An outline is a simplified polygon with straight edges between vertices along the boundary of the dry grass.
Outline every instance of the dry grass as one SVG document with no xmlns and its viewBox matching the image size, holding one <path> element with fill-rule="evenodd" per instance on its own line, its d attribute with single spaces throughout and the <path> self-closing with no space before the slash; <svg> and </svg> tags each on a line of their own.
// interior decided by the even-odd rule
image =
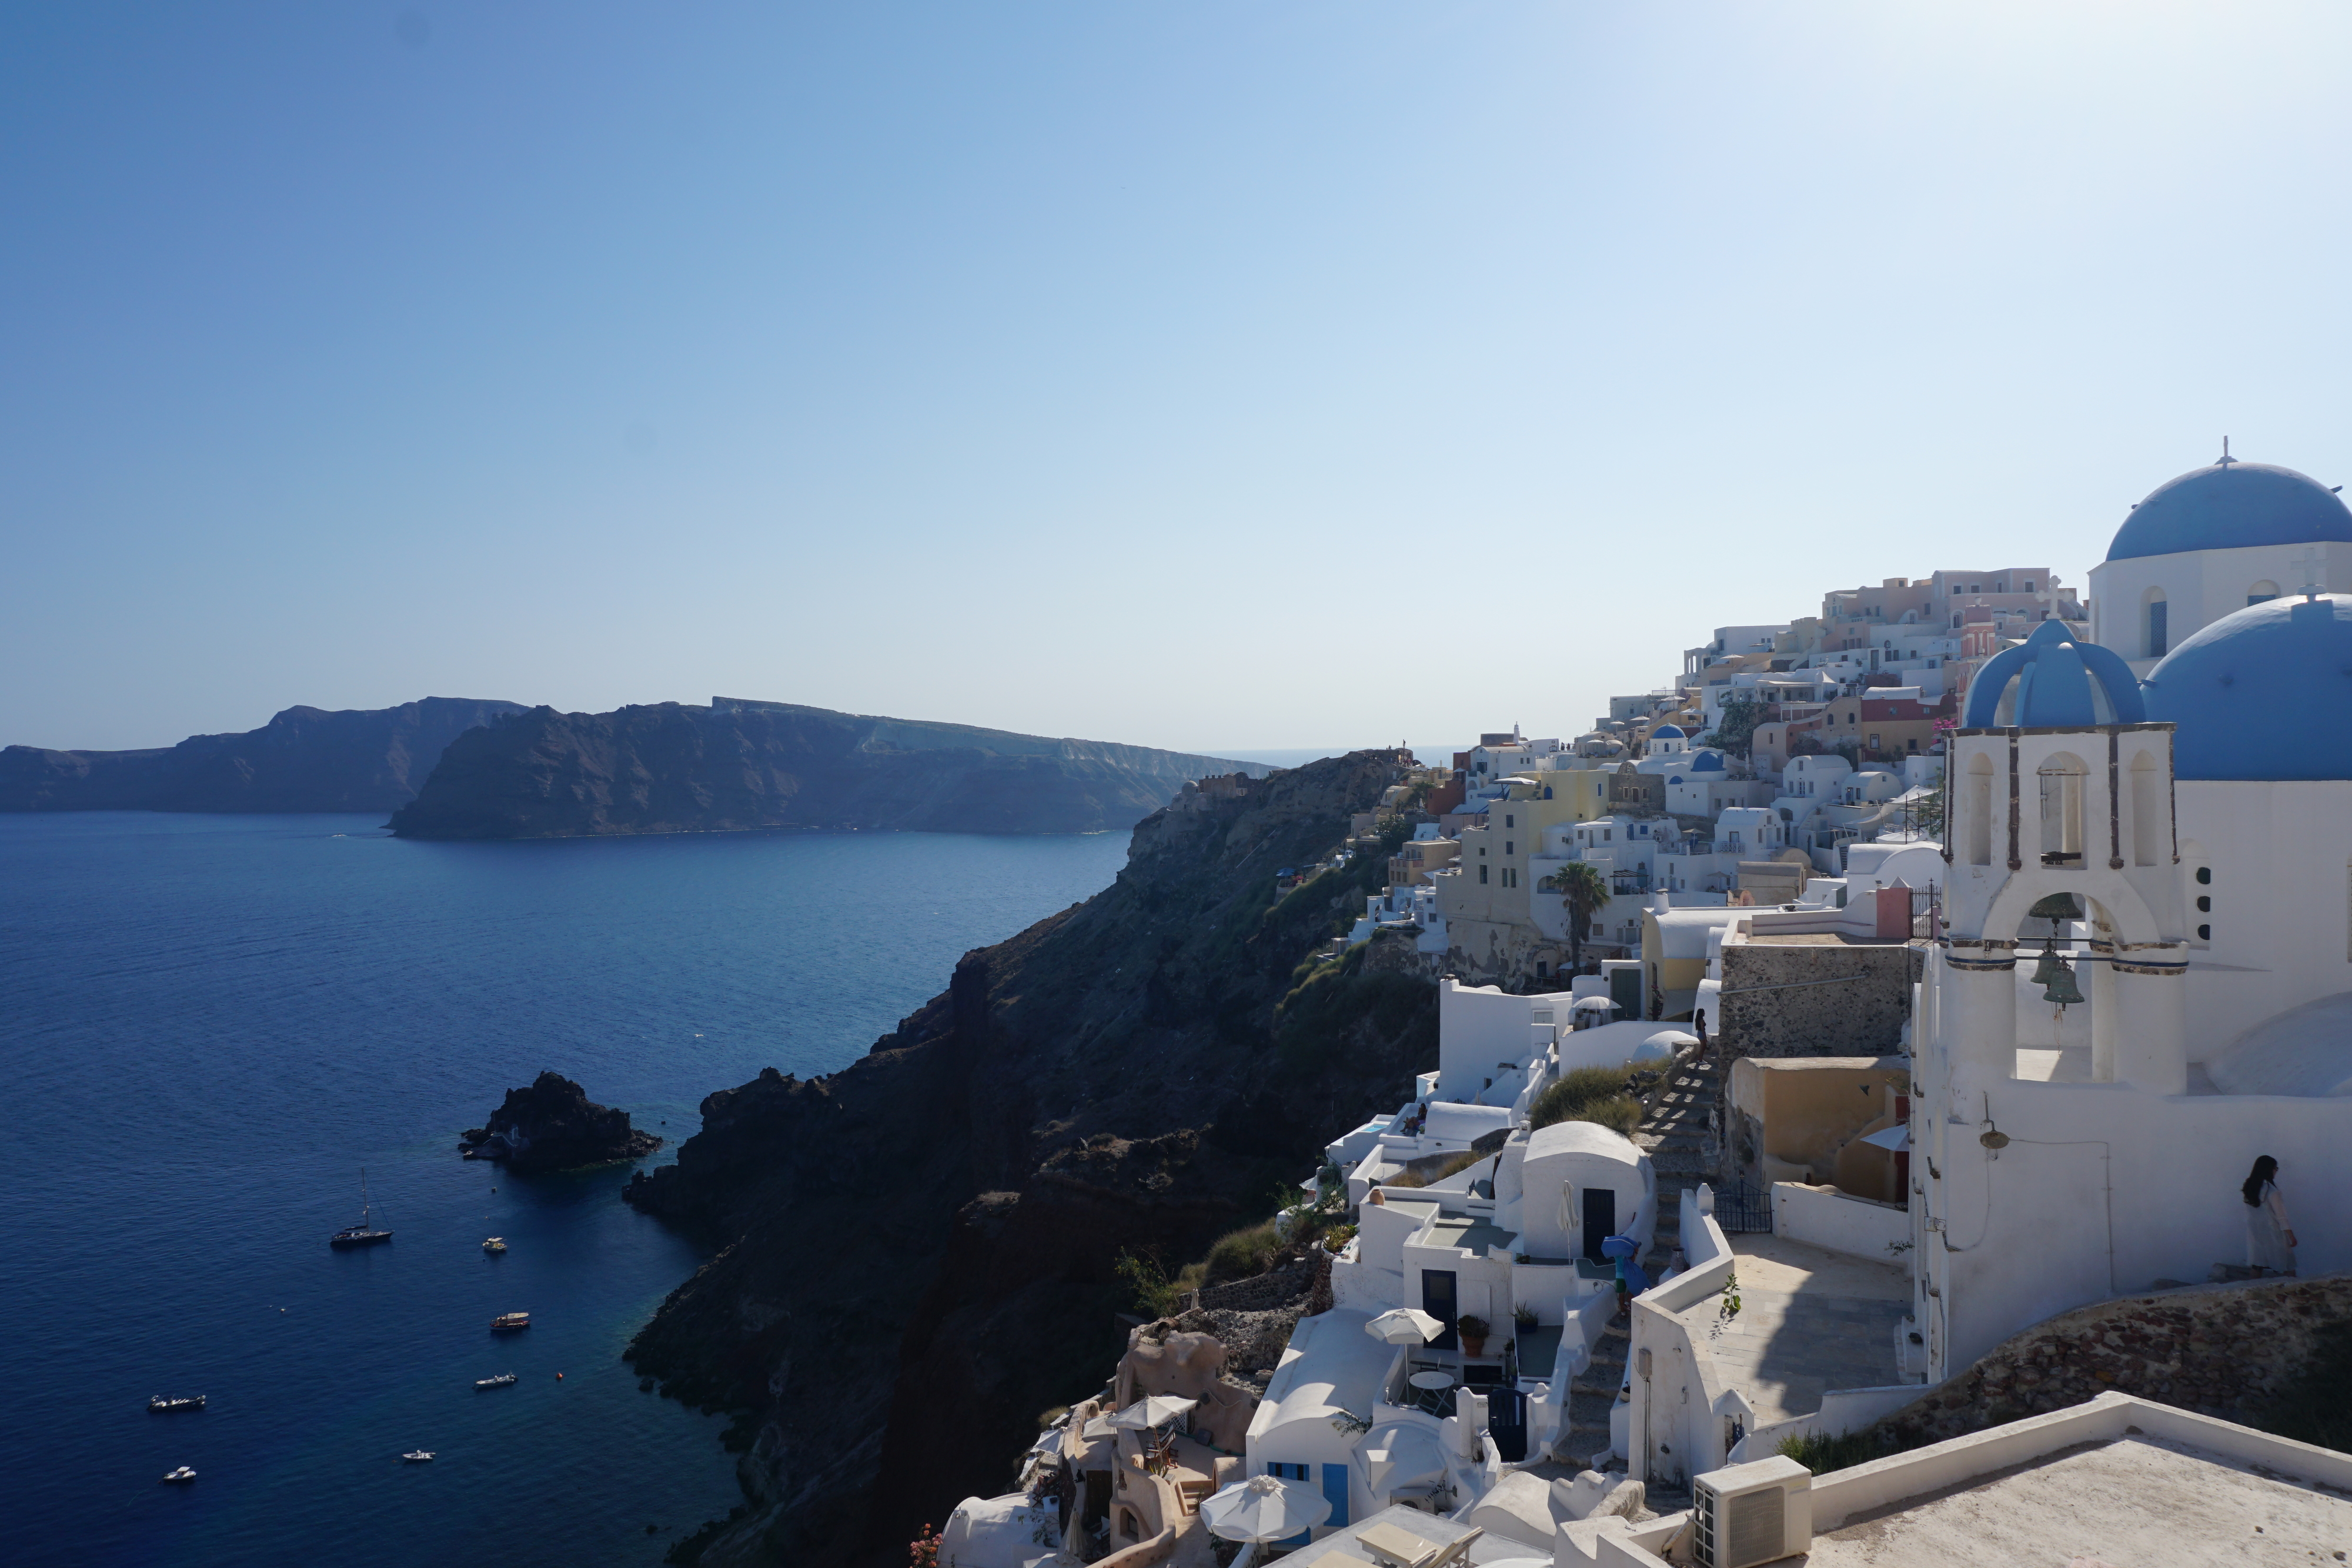
<svg viewBox="0 0 2352 1568">
<path fill-rule="evenodd" d="M 1583 1121 L 1605 1126 L 1629 1135 L 1639 1124 L 1642 1113 L 1641 1102 L 1630 1092 L 1635 1071 L 1632 1063 L 1620 1067 L 1591 1067 L 1574 1069 L 1546 1088 L 1530 1108 L 1529 1125 L 1536 1129 L 1566 1121 Z"/>
</svg>

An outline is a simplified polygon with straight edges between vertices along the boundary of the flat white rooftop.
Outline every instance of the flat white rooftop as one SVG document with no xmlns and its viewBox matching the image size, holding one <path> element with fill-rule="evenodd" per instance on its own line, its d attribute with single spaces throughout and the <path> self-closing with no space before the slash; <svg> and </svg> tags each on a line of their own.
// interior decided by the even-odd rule
<svg viewBox="0 0 2352 1568">
<path fill-rule="evenodd" d="M 1787 1561 L 1809 1568 L 2015 1568 L 2021 1564 L 2101 1564 L 2119 1568 L 2204 1568 L 2221 1563 L 2305 1568 L 2344 1562 L 2352 1543 L 2352 1497 L 2263 1472 L 2259 1465 L 2135 1431 L 2113 1440 L 2083 1444 L 1858 1518 L 1814 1539 L 1810 1553 Z"/>
</svg>

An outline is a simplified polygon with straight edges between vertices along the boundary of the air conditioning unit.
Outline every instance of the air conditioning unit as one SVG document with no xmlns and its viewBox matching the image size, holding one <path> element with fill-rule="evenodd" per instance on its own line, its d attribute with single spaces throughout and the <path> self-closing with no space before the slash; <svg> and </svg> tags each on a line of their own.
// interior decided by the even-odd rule
<svg viewBox="0 0 2352 1568">
<path fill-rule="evenodd" d="M 1811 1473 L 1803 1465 L 1784 1457 L 1777 1457 L 1709 1471 L 1693 1480 L 1694 1559 L 1698 1568 L 1751 1568 L 1809 1551 L 1811 1538 Z"/>
</svg>

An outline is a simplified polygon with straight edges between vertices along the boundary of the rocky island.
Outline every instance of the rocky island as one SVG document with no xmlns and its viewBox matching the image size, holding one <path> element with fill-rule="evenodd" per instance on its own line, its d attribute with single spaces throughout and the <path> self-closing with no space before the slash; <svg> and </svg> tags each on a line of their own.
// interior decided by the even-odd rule
<svg viewBox="0 0 2352 1568">
<path fill-rule="evenodd" d="M 1353 1124 L 1393 1099 L 1397 1082 L 1436 1062 L 1435 988 L 1412 967 L 1410 940 L 1360 946 L 1345 962 L 1306 965 L 1386 879 L 1386 846 L 1373 842 L 1339 865 L 1353 813 L 1371 810 L 1403 766 L 1400 753 L 1368 750 L 1257 779 L 1205 778 L 1137 827 L 1127 865 L 1109 889 L 958 964 L 949 988 L 843 1071 L 807 1081 L 770 1071 L 702 1103 L 703 1125 L 671 1166 L 635 1176 L 625 1196 L 712 1247 L 715 1259 L 673 1293 L 629 1349 L 633 1364 L 678 1398 L 738 1413 L 745 1510 L 697 1547 L 703 1564 L 904 1563 L 908 1539 L 969 1493 L 993 1494 L 1045 1410 L 1097 1389 L 1125 1339 L 1116 1314 L 1134 1304 L 1121 1254 L 1181 1266 L 1222 1235 L 1271 1216 L 1278 1189 L 1315 1166 L 1329 1126 Z M 1284 890 L 1285 868 L 1328 868 Z M 952 1410 L 957 1440 L 940 1442 L 940 1412 Z"/>
<path fill-rule="evenodd" d="M 329 711 L 309 706 L 287 707 L 260 728 L 242 733 L 193 736 L 174 747 L 120 751 L 58 750 L 22 745 L 0 748 L 0 811 L 142 810 L 204 812 L 355 812 L 390 810 L 412 800 L 456 737 L 496 718 L 526 711 L 521 705 L 504 701 L 429 697 L 388 709 Z"/>
<path fill-rule="evenodd" d="M 784 704 L 714 697 L 710 705 L 638 705 L 603 714 L 566 714 L 542 706 L 466 735 L 449 747 L 416 798 L 391 819 L 396 836 L 426 839 L 520 839 L 789 829 L 1010 832 L 1087 832 L 1127 829 L 1166 803 L 1192 779 L 1215 773 L 1265 774 L 1263 766 L 1113 743 L 1029 736 L 963 726 L 856 715 Z"/>
<path fill-rule="evenodd" d="M 665 1141 L 656 1135 L 633 1129 L 629 1113 L 589 1102 L 583 1086 L 551 1071 L 541 1072 L 530 1086 L 510 1089 L 484 1127 L 467 1130 L 461 1145 L 468 1155 L 502 1161 L 517 1174 L 541 1174 L 633 1159 L 656 1151 Z"/>
</svg>

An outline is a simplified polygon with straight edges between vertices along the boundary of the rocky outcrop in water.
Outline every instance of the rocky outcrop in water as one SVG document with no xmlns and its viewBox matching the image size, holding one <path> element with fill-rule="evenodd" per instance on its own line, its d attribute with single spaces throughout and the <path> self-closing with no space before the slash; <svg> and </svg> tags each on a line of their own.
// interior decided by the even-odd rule
<svg viewBox="0 0 2352 1568">
<path fill-rule="evenodd" d="M 392 818 L 397 836 L 435 839 L 514 839 L 800 828 L 996 832 L 1085 832 L 1126 829 L 1170 801 L 1187 782 L 1212 773 L 1265 773 L 1264 767 L 1113 743 L 1050 737 L 717 697 L 709 706 L 664 703 L 600 714 L 566 714 L 543 706 L 469 736 L 449 748 L 415 800 Z"/>
<path fill-rule="evenodd" d="M 289 707 L 252 732 L 191 737 L 175 747 L 126 751 L 69 751 L 14 745 L 0 749 L 0 810 L 153 810 L 214 812 L 386 812 L 412 800 L 456 737 L 499 717 L 526 711 L 521 705 L 501 701 L 430 697 L 387 709 L 328 711 L 306 706 Z"/>
<path fill-rule="evenodd" d="M 1127 866 L 1107 891 L 957 965 L 950 987 L 845 1071 L 809 1082 L 771 1071 L 704 1101 L 702 1131 L 681 1145 L 677 1165 L 633 1177 L 628 1199 L 707 1241 L 718 1256 L 670 1297 L 630 1348 L 632 1360 L 677 1397 L 744 1413 L 746 1514 L 709 1543 L 702 1563 L 903 1564 L 909 1538 L 967 1495 L 1002 1491 L 1043 1410 L 1096 1391 L 1126 1346 L 1118 1254 L 1159 1255 L 1171 1270 L 1223 1232 L 1270 1215 L 1276 1188 L 1313 1170 L 1327 1135 L 1393 1102 L 1399 1082 L 1435 1063 L 1435 999 L 1428 980 L 1361 947 L 1345 963 L 1300 967 L 1386 876 L 1377 853 L 1277 896 L 1276 872 L 1327 860 L 1398 770 L 1397 753 L 1360 752 L 1255 780 L 1227 776 L 1188 788 L 1136 830 Z"/>
<path fill-rule="evenodd" d="M 553 1071 L 542 1071 L 530 1087 L 510 1089 L 484 1128 L 467 1130 L 462 1140 L 468 1154 L 502 1161 L 520 1175 L 571 1169 L 635 1158 L 655 1152 L 664 1141 L 658 1136 L 633 1129 L 629 1113 L 591 1103 L 581 1085 Z"/>
</svg>

